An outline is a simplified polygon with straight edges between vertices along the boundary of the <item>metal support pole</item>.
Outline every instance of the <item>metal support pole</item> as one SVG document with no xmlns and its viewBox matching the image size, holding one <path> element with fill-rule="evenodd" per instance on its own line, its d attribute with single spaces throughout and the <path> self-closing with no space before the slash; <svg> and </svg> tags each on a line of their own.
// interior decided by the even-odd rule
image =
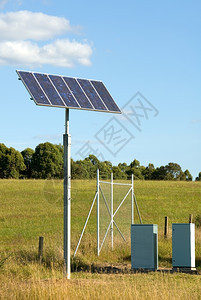
<svg viewBox="0 0 201 300">
<path fill-rule="evenodd" d="M 100 246 L 99 239 L 99 169 L 97 169 L 97 254 L 99 257 L 99 244 Z"/>
<path fill-rule="evenodd" d="M 131 178 L 131 183 L 132 187 L 131 192 L 131 224 L 134 224 L 134 177 L 132 173 Z"/>
<path fill-rule="evenodd" d="M 111 241 L 112 251 L 113 249 L 113 173 L 111 173 Z"/>
<path fill-rule="evenodd" d="M 66 109 L 65 116 L 65 134 L 63 135 L 64 153 L 64 265 L 65 263 L 64 269 L 64 273 L 68 280 L 69 279 L 70 279 L 71 266 L 70 259 L 70 253 L 71 247 L 70 243 L 71 223 L 71 161 L 70 157 L 71 143 L 71 137 L 69 133 L 69 111 L 70 110 Z"/>
</svg>

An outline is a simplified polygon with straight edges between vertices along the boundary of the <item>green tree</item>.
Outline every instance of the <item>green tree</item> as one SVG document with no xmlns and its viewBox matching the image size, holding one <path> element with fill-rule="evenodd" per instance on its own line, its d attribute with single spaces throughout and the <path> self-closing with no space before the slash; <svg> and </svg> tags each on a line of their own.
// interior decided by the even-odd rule
<svg viewBox="0 0 201 300">
<path fill-rule="evenodd" d="M 100 176 L 101 177 L 105 179 L 110 178 L 111 171 L 112 169 L 112 165 L 110 162 L 106 161 L 102 162 L 98 160 L 98 158 L 94 155 L 89 155 L 88 157 L 83 160 L 75 161 L 72 160 L 71 170 L 72 178 L 75 179 L 92 179 L 96 178 L 97 170 L 99 168 Z"/>
<path fill-rule="evenodd" d="M 182 171 L 181 166 L 176 163 L 174 163 L 170 162 L 169 164 L 165 166 L 166 170 L 167 170 L 166 179 L 167 180 L 180 180 L 180 176 Z"/>
<path fill-rule="evenodd" d="M 90 161 L 81 160 L 76 162 L 72 160 L 71 169 L 71 178 L 74 179 L 89 179 L 90 177 L 89 168 L 90 170 L 91 165 L 92 165 Z"/>
<path fill-rule="evenodd" d="M 149 163 L 147 167 L 142 171 L 142 175 L 143 175 L 145 180 L 151 180 L 152 178 L 153 173 L 155 170 L 155 168 L 153 164 L 151 163 Z"/>
<path fill-rule="evenodd" d="M 201 181 L 201 172 L 199 172 L 198 177 L 197 176 L 195 180 L 197 181 Z"/>
<path fill-rule="evenodd" d="M 0 144 L 0 178 L 16 178 L 16 179 L 20 177 L 20 173 L 24 170 L 26 169 L 26 167 L 24 163 L 24 160 L 20 152 L 11 147 L 9 148 L 7 148 L 4 144 Z"/>
<path fill-rule="evenodd" d="M 42 143 L 37 146 L 34 153 L 32 157 L 31 165 L 32 171 L 32 176 L 35 178 L 62 178 L 63 176 L 63 162 L 62 151 L 59 150 L 58 145 L 54 145 L 48 142 L 44 143 Z"/>
<path fill-rule="evenodd" d="M 141 168 L 131 168 L 130 171 L 130 175 L 133 174 L 134 176 L 134 180 L 144 180 L 144 177 L 141 172 Z"/>
<path fill-rule="evenodd" d="M 153 171 L 152 176 L 152 180 L 166 180 L 167 170 L 164 166 L 159 166 L 161 167 L 158 167 Z"/>
<path fill-rule="evenodd" d="M 125 162 L 123 163 L 119 163 L 118 166 L 120 168 L 122 172 L 126 172 L 127 168 L 128 170 L 128 166 Z"/>
<path fill-rule="evenodd" d="M 187 180 L 184 178 L 186 178 L 184 173 L 181 168 L 177 163 L 172 163 L 172 162 L 165 166 L 163 166 L 157 167 L 153 172 L 151 177 L 152 177 L 153 180 Z"/>
<path fill-rule="evenodd" d="M 186 181 L 186 176 L 184 172 L 182 170 L 180 173 L 180 181 Z"/>
<path fill-rule="evenodd" d="M 121 168 L 117 166 L 113 166 L 112 168 L 113 176 L 114 179 L 127 179 L 127 174 L 120 169 Z"/>
<path fill-rule="evenodd" d="M 96 156 L 94 155 L 90 155 L 82 161 L 80 161 L 83 166 L 86 170 L 88 174 L 86 178 L 96 178 L 96 170 L 99 169 L 100 163 L 100 162 Z"/>
<path fill-rule="evenodd" d="M 63 158 L 64 154 L 64 146 L 60 144 L 55 144 L 55 145 L 58 149 L 62 156 Z"/>
<path fill-rule="evenodd" d="M 139 168 L 140 166 L 140 162 L 136 159 L 135 159 L 130 163 L 130 167 L 133 168 Z"/>
<path fill-rule="evenodd" d="M 26 166 L 26 169 L 22 174 L 28 178 L 31 178 L 32 169 L 31 167 L 31 163 L 34 152 L 34 150 L 30 148 L 25 148 L 27 149 L 24 149 L 21 153 L 23 157 L 25 166 Z"/>
<path fill-rule="evenodd" d="M 125 173 L 127 179 L 127 171 L 128 171 L 130 167 L 124 162 L 125 163 L 119 163 L 118 166 L 121 170 L 124 174 Z"/>
<path fill-rule="evenodd" d="M 7 165 L 6 160 L 6 156 L 8 149 L 4 144 L 0 143 L 0 178 L 6 178 L 6 171 Z"/>
<path fill-rule="evenodd" d="M 94 155 L 89 155 L 89 157 L 87 158 L 91 163 L 93 167 L 90 171 L 93 172 L 92 178 L 94 178 L 96 177 L 96 173 L 97 169 L 99 169 L 100 177 L 104 179 L 106 179 L 110 178 L 110 175 L 112 171 L 112 166 L 111 162 L 107 161 L 102 162 Z"/>
<path fill-rule="evenodd" d="M 136 159 L 135 159 L 130 163 L 129 167 L 126 172 L 129 178 L 130 177 L 132 173 L 134 175 L 134 179 L 137 180 L 139 179 L 142 180 L 144 179 L 144 175 L 143 177 L 142 172 L 144 169 L 144 167 L 142 166 L 140 166 L 140 162 Z"/>
<path fill-rule="evenodd" d="M 185 179 L 187 181 L 192 181 L 193 180 L 193 176 L 191 174 L 188 169 L 184 171 Z"/>
<path fill-rule="evenodd" d="M 88 157 L 88 158 L 91 162 L 93 165 L 98 167 L 100 163 L 100 162 L 96 156 L 92 154 L 91 153 Z"/>
<path fill-rule="evenodd" d="M 111 177 L 112 169 L 112 163 L 108 161 L 103 161 L 105 162 L 100 162 L 99 165 L 100 177 L 103 179 L 109 179 Z"/>
</svg>

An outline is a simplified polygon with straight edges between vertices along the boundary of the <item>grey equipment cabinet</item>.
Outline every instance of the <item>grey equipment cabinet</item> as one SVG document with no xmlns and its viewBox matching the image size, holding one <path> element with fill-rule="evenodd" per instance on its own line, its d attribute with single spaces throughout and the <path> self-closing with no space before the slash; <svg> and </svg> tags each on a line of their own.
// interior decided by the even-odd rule
<svg viewBox="0 0 201 300">
<path fill-rule="evenodd" d="M 158 268 L 158 225 L 156 224 L 132 224 L 131 227 L 131 265 L 132 269 L 142 269 L 157 270 Z"/>
<path fill-rule="evenodd" d="M 183 224 L 177 224 L 173 223 L 172 226 L 172 262 L 173 268 L 186 268 L 195 269 L 195 224 L 191 223 Z"/>
</svg>

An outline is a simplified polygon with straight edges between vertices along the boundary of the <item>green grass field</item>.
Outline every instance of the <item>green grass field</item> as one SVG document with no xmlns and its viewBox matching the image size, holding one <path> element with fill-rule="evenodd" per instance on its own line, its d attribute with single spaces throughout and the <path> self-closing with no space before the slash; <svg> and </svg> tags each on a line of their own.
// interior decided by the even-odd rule
<svg viewBox="0 0 201 300">
<path fill-rule="evenodd" d="M 0 234 L 1 238 L 0 249 L 0 299 L 125 299 L 201 299 L 201 276 L 197 275 L 152 273 L 148 274 L 120 274 L 114 275 L 96 274 L 86 271 L 95 266 L 117 265 L 130 267 L 130 198 L 123 204 L 115 219 L 119 227 L 127 239 L 126 244 L 115 230 L 114 243 L 114 250 L 111 251 L 109 234 L 98 258 L 96 254 L 96 209 L 94 208 L 76 258 L 73 262 L 73 268 L 83 272 L 73 272 L 71 281 L 69 282 L 63 279 L 63 186 L 61 180 L 0 180 Z M 172 247 L 171 242 L 171 223 L 188 223 L 189 214 L 193 214 L 194 218 L 201 214 L 201 182 L 135 181 L 135 193 L 142 218 L 144 223 L 154 223 L 159 225 L 159 268 L 171 268 Z M 95 194 L 96 181 L 73 180 L 72 185 L 72 255 L 75 248 L 80 234 Z M 196 228 L 196 268 L 201 271 L 201 228 Z M 101 239 L 104 235 L 104 231 L 107 227 L 109 219 L 106 209 L 102 204 L 101 209 Z M 126 192 L 124 187 L 115 187 L 114 194 L 114 207 L 117 207 Z M 44 236 L 44 255 L 41 265 L 38 260 L 38 236 Z M 163 238 L 165 216 L 169 216 L 169 235 L 168 239 Z M 106 196 L 110 193 L 105 187 L 104 192 Z M 139 222 L 135 209 L 135 222 Z"/>
</svg>

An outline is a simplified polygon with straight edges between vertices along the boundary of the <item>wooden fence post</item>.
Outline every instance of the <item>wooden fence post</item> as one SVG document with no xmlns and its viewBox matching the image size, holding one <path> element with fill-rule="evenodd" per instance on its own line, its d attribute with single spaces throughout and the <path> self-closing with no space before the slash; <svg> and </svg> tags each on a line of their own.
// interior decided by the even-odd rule
<svg viewBox="0 0 201 300">
<path fill-rule="evenodd" d="M 41 236 L 40 235 L 39 240 L 38 255 L 40 263 L 42 262 L 43 252 L 43 242 L 44 238 Z"/>
<path fill-rule="evenodd" d="M 168 234 L 168 216 L 166 216 L 165 219 L 164 234 L 164 238 L 167 238 Z"/>
<path fill-rule="evenodd" d="M 189 217 L 189 223 L 193 223 L 193 214 L 190 214 Z"/>
</svg>

